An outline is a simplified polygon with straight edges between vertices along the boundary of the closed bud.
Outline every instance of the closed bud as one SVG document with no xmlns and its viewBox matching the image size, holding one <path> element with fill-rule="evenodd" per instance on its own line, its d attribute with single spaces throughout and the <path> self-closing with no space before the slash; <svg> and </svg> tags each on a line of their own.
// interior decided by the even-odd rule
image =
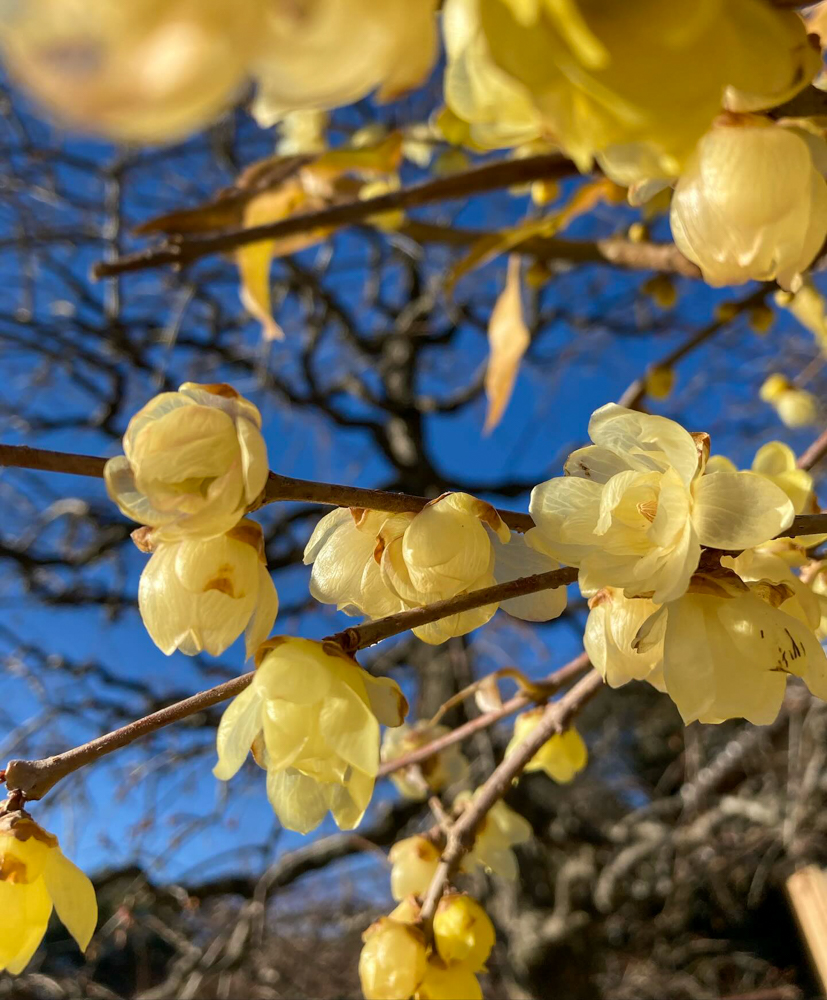
<svg viewBox="0 0 827 1000">
<path fill-rule="evenodd" d="M 658 274 L 644 282 L 642 286 L 642 291 L 651 298 L 660 309 L 667 310 L 673 308 L 677 301 L 677 290 L 673 281 L 667 275 Z"/>
<path fill-rule="evenodd" d="M 559 783 L 570 783 L 576 775 L 585 768 L 588 760 L 588 751 L 582 738 L 573 726 L 561 733 L 555 734 L 546 741 L 525 767 L 525 772 L 543 771 L 553 780 Z M 513 736 L 506 750 L 506 756 L 513 751 L 536 727 L 542 719 L 545 709 L 540 707 L 520 714 L 515 720 Z"/>
<path fill-rule="evenodd" d="M 108 460 L 103 473 L 109 496 L 127 517 L 154 528 L 155 541 L 179 540 L 185 537 L 211 538 L 231 530 L 263 489 L 268 475 L 266 447 L 261 432 L 261 418 L 258 409 L 227 384 L 203 385 L 184 383 L 177 392 L 165 392 L 155 397 L 131 419 L 123 439 L 124 455 Z"/>
<path fill-rule="evenodd" d="M 429 956 L 425 977 L 414 996 L 414 1000 L 483 1000 L 483 996 L 477 977 L 469 966 L 464 964 L 447 964 L 437 955 Z"/>
<path fill-rule="evenodd" d="M 439 955 L 448 965 L 462 963 L 475 972 L 482 970 L 495 942 L 495 931 L 490 919 L 480 904 L 468 895 L 454 893 L 444 895 L 438 904 L 433 923 L 434 940 Z"/>
<path fill-rule="evenodd" d="M 359 961 L 359 975 L 365 1000 L 409 1000 L 425 976 L 427 965 L 425 940 L 422 932 L 416 928 L 388 917 L 382 917 L 367 929 L 363 937 L 364 942 Z"/>
<path fill-rule="evenodd" d="M 666 399 L 671 393 L 674 387 L 675 377 L 674 368 L 667 366 L 655 365 L 647 370 L 645 378 L 645 382 L 646 392 L 654 399 Z"/>
<path fill-rule="evenodd" d="M 86 950 L 96 925 L 98 913 L 94 889 L 88 877 L 63 855 L 56 837 L 44 830 L 23 812 L 10 812 L 0 817 L 0 970 L 18 974 L 25 969 L 44 936 L 53 908 L 82 951 Z"/>
<path fill-rule="evenodd" d="M 391 874 L 391 892 L 394 899 L 400 901 L 411 895 L 421 896 L 426 892 L 437 868 L 441 853 L 434 843 L 421 836 L 414 836 L 395 843 L 388 854 L 392 865 Z"/>
<path fill-rule="evenodd" d="M 766 305 L 759 305 L 750 309 L 748 313 L 748 322 L 751 329 L 760 336 L 766 335 L 772 327 L 774 320 L 774 314 L 772 309 Z"/>
<path fill-rule="evenodd" d="M 189 656 L 204 652 L 217 657 L 245 631 L 246 656 L 250 658 L 272 629 L 278 609 L 278 596 L 265 562 L 262 528 L 255 522 L 245 519 L 221 537 L 164 542 L 154 546 L 152 555 L 141 576 L 139 587 L 139 609 L 146 628 L 156 645 L 168 656 L 177 649 Z"/>
</svg>

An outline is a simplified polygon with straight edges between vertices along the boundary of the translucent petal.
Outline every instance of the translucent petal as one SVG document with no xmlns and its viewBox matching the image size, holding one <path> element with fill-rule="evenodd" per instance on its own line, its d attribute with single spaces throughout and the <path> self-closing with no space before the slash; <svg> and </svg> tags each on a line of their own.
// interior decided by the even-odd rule
<svg viewBox="0 0 827 1000">
<path fill-rule="evenodd" d="M 692 520 L 701 544 L 715 548 L 737 550 L 753 547 L 769 540 L 791 525 L 794 515 L 793 505 L 783 491 L 763 477 L 749 472 L 721 473 L 700 478 L 694 485 L 694 505 Z"/>
<path fill-rule="evenodd" d="M 401 725 L 408 711 L 408 704 L 398 684 L 393 679 L 386 677 L 374 677 L 365 671 L 363 679 L 372 712 L 381 724 L 390 727 L 397 727 Z"/>
<path fill-rule="evenodd" d="M 303 556 L 303 561 L 306 566 L 312 564 L 322 549 L 330 539 L 334 537 L 339 527 L 353 521 L 353 516 L 349 507 L 336 507 L 318 521 L 306 545 Z"/>
<path fill-rule="evenodd" d="M 232 700 L 222 716 L 217 731 L 216 742 L 218 762 L 212 771 L 216 778 L 226 781 L 233 777 L 241 767 L 250 751 L 251 744 L 262 729 L 261 704 L 261 693 L 255 684 L 252 684 Z"/>
<path fill-rule="evenodd" d="M 268 698 L 279 698 L 298 704 L 311 704 L 324 698 L 330 689 L 332 680 L 331 665 L 320 644 L 304 639 L 291 637 L 266 654 L 257 671 L 257 680 Z"/>
<path fill-rule="evenodd" d="M 335 687 L 335 692 L 325 698 L 320 711 L 319 723 L 323 737 L 332 750 L 355 768 L 372 776 L 376 775 L 379 759 L 379 726 L 376 718 L 357 694 L 345 685 Z"/>
<path fill-rule="evenodd" d="M 621 472 L 627 471 L 629 466 L 624 456 L 607 448 L 592 445 L 577 450 L 571 453 L 566 460 L 564 468 L 567 475 L 590 480 L 597 483 L 604 484 L 611 478 Z"/>
<path fill-rule="evenodd" d="M 59 848 L 55 848 L 44 871 L 43 879 L 58 916 L 77 943 L 81 950 L 85 951 L 94 932 L 98 917 L 98 910 L 94 888 L 88 877 L 61 852 Z"/>
<path fill-rule="evenodd" d="M 268 798 L 278 819 L 284 828 L 303 834 L 309 833 L 321 823 L 327 813 L 330 787 L 323 785 L 291 768 L 282 771 L 268 768 L 266 784 Z"/>
<path fill-rule="evenodd" d="M 330 794 L 330 808 L 337 826 L 343 830 L 353 830 L 359 825 L 370 802 L 374 786 L 374 777 L 359 771 L 354 771 L 345 785 L 336 785 L 332 787 Z"/>
<path fill-rule="evenodd" d="M 247 504 L 251 504 L 262 492 L 266 484 L 269 473 L 267 450 L 264 439 L 258 426 L 246 419 L 242 418 L 237 421 L 236 428 L 241 457 L 244 486 L 244 497 Z"/>
<path fill-rule="evenodd" d="M 675 422 L 663 417 L 641 413 L 613 404 L 607 404 L 593 413 L 589 426 L 589 434 L 594 443 L 621 456 L 631 468 L 641 471 L 653 471 L 664 472 L 672 466 L 687 485 L 696 473 L 699 459 L 697 447 L 692 437 L 685 429 Z"/>
<path fill-rule="evenodd" d="M 250 619 L 245 632 L 245 654 L 248 659 L 252 657 L 260 645 L 268 636 L 273 627 L 277 615 L 279 604 L 278 595 L 271 576 L 265 565 L 259 564 L 258 571 L 259 578 L 255 611 Z"/>
<path fill-rule="evenodd" d="M 495 556 L 494 576 L 496 583 L 503 583 L 523 577 L 555 570 L 560 567 L 557 561 L 530 546 L 523 535 L 513 531 L 510 543 L 505 545 L 495 538 L 491 538 Z M 500 607 L 512 616 L 528 621 L 549 621 L 562 614 L 566 607 L 567 593 L 565 586 L 522 597 L 513 598 L 501 603 Z"/>
</svg>

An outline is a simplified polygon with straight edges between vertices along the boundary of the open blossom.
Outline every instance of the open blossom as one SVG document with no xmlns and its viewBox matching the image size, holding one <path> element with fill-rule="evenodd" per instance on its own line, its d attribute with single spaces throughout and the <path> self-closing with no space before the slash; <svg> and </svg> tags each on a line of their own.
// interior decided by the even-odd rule
<svg viewBox="0 0 827 1000">
<path fill-rule="evenodd" d="M 820 138 L 771 123 L 768 119 L 752 118 L 723 122 L 704 135 L 677 183 L 671 205 L 670 222 L 676 246 L 701 269 L 707 283 L 717 286 L 741 284 L 749 280 L 776 280 L 783 288 L 792 288 L 801 272 L 811 263 L 827 236 L 827 185 L 821 171 L 827 159 L 827 144 Z"/>
<path fill-rule="evenodd" d="M 779 373 L 772 373 L 764 382 L 760 388 L 759 393 L 761 400 L 773 406 L 782 422 L 790 428 L 796 428 L 815 425 L 818 421 L 820 407 L 817 399 L 812 393 L 794 386 L 786 377 Z"/>
<path fill-rule="evenodd" d="M 56 837 L 44 830 L 24 812 L 10 812 L 0 817 L 0 970 L 16 974 L 22 972 L 31 959 L 44 936 L 53 908 L 80 948 L 85 952 L 95 928 L 98 914 L 94 889 L 87 876 L 63 855 Z"/>
<path fill-rule="evenodd" d="M 256 672 L 250 686 L 233 700 L 223 715 L 217 734 L 218 763 L 213 772 L 220 780 L 229 780 L 237 773 L 254 743 L 260 750 L 255 757 L 267 770 L 267 795 L 282 826 L 305 834 L 319 825 L 329 809 L 340 829 L 353 829 L 358 825 L 371 798 L 379 760 L 379 725 L 400 726 L 408 706 L 397 684 L 389 678 L 373 678 L 336 644 L 291 637 L 274 637 L 261 646 L 256 655 Z"/>
<path fill-rule="evenodd" d="M 0 42 L 10 71 L 54 116 L 72 126 L 122 140 L 149 141 L 174 139 L 202 127 L 232 102 L 247 74 L 247 62 L 257 41 L 257 3 L 244 0 L 234 5 L 229 17 L 225 0 L 130 0 L 28 0 L 24 3 L 3 4 L 0 14 Z"/>
<path fill-rule="evenodd" d="M 159 393 L 131 419 L 123 439 L 124 454 L 107 461 L 104 474 L 108 494 L 126 516 L 155 529 L 155 542 L 191 537 L 213 537 L 225 533 L 239 521 L 248 505 L 260 495 L 268 476 L 267 456 L 258 409 L 227 384 L 203 385 L 184 383 L 177 392 Z"/>
<path fill-rule="evenodd" d="M 278 609 L 278 595 L 266 565 L 262 528 L 256 523 L 245 518 L 226 534 L 212 538 L 188 538 L 158 544 L 141 576 L 138 597 L 141 616 L 153 641 L 168 656 L 177 649 L 189 656 L 203 651 L 217 657 L 245 631 L 246 656 L 250 657 L 271 631 Z"/>
<path fill-rule="evenodd" d="M 585 593 L 608 587 L 623 589 L 626 596 L 649 596 L 658 603 L 674 600 L 684 592 L 700 561 L 701 546 L 737 551 L 764 543 L 791 525 L 794 507 L 783 491 L 765 478 L 750 472 L 724 472 L 703 476 L 708 440 L 704 435 L 697 440 L 674 421 L 609 404 L 594 412 L 588 430 L 594 444 L 570 454 L 565 466 L 566 476 L 540 484 L 532 492 L 530 510 L 548 553 L 580 569 L 580 584 Z"/>
<path fill-rule="evenodd" d="M 816 604 L 803 605 L 795 588 L 786 583 L 776 584 L 763 578 L 755 582 L 743 582 L 733 573 L 711 576 L 697 575 L 685 595 L 659 609 L 641 628 L 635 644 L 644 652 L 656 646 L 662 649 L 664 686 L 687 725 L 692 722 L 719 723 L 731 718 L 744 718 L 757 725 L 770 724 L 776 717 L 783 701 L 788 674 L 801 677 L 815 696 L 827 699 L 827 658 L 813 631 L 818 624 Z M 784 572 L 790 572 L 780 559 Z"/>
<path fill-rule="evenodd" d="M 391 772 L 390 779 L 402 795 L 416 801 L 422 801 L 430 795 L 438 793 L 461 780 L 467 774 L 469 765 L 458 743 L 454 743 L 413 765 Z M 450 728 L 442 725 L 429 725 L 427 721 L 421 720 L 412 725 L 404 724 L 396 728 L 386 730 L 382 741 L 381 758 L 383 762 L 391 762 L 450 733 Z"/>
<path fill-rule="evenodd" d="M 389 859 L 391 863 L 391 892 L 394 899 L 400 901 L 411 895 L 421 896 L 425 893 L 433 878 L 439 863 L 441 851 L 432 841 L 422 836 L 413 836 L 399 841 L 393 845 L 389 853 Z"/>
<path fill-rule="evenodd" d="M 557 141 L 582 169 L 588 169 L 594 155 L 610 152 L 612 165 L 622 164 L 631 151 L 648 176 L 674 176 L 727 97 L 736 111 L 775 106 L 797 92 L 819 71 L 819 54 L 808 43 L 803 21 L 793 12 L 775 10 L 761 0 L 711 0 L 705 4 L 664 3 L 659 0 L 626 0 L 622 3 L 552 2 L 518 2 L 514 0 L 479 0 L 479 22 L 486 41 L 485 54 L 514 84 L 480 87 L 469 120 L 493 119 L 495 113 L 485 105 L 500 102 L 506 122 L 520 104 L 518 85 L 530 94 L 546 135 Z M 454 110 L 462 116 L 463 103 L 455 102 Z M 457 42 L 449 41 L 449 61 Z"/>
<path fill-rule="evenodd" d="M 426 973 L 426 945 L 424 935 L 420 929 L 390 916 L 382 917 L 371 925 L 363 934 L 363 945 L 359 961 L 359 975 L 365 1000 L 410 1000 Z"/>
<path fill-rule="evenodd" d="M 563 732 L 552 735 L 535 754 L 524 769 L 525 772 L 543 771 L 553 780 L 559 783 L 569 783 L 586 766 L 588 759 L 588 751 L 583 739 L 574 727 L 570 727 Z M 506 756 L 513 752 L 516 748 L 539 724 L 545 711 L 543 706 L 522 713 L 515 719 L 513 735 L 506 749 Z"/>
<path fill-rule="evenodd" d="M 357 101 L 378 89 L 378 100 L 391 100 L 426 80 L 437 54 L 436 0 L 384 0 L 379 6 L 372 0 L 276 0 L 267 5 L 261 24 L 261 47 L 253 68 L 260 87 L 253 111 L 261 124 L 270 124 L 294 109 L 330 109 Z"/>
<path fill-rule="evenodd" d="M 474 846 L 462 861 L 461 871 L 472 872 L 476 866 L 481 866 L 486 871 L 512 881 L 517 878 L 518 870 L 517 860 L 512 847 L 529 842 L 533 832 L 530 823 L 499 799 L 487 813 L 477 830 Z M 465 792 L 455 798 L 455 806 L 468 805 L 479 793 L 479 789 L 474 794 Z"/>
<path fill-rule="evenodd" d="M 651 600 L 644 598 L 626 598 L 620 590 L 606 587 L 599 591 L 589 599 L 590 613 L 587 620 L 584 635 L 584 646 L 592 664 L 601 674 L 608 685 L 614 688 L 622 686 L 631 680 L 646 680 L 659 690 L 663 690 L 662 673 L 662 648 L 653 647 L 645 652 L 635 649 L 633 644 L 641 626 L 659 608 Z"/>
</svg>

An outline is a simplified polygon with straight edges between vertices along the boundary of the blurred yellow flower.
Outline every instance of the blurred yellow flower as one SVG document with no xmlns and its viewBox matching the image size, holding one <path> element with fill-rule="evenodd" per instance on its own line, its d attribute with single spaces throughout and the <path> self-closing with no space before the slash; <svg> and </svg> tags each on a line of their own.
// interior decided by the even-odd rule
<svg viewBox="0 0 827 1000">
<path fill-rule="evenodd" d="M 359 975 L 365 1000 L 409 1000 L 425 976 L 426 968 L 426 947 L 424 935 L 419 929 L 391 917 L 381 917 L 363 933 L 363 946 L 359 961 Z"/>
<path fill-rule="evenodd" d="M 818 401 L 812 393 L 795 387 L 786 377 L 777 372 L 767 377 L 759 391 L 760 398 L 774 407 L 781 421 L 790 428 L 795 428 L 814 425 L 819 421 L 820 409 Z"/>
<path fill-rule="evenodd" d="M 402 795 L 413 800 L 422 801 L 431 794 L 438 793 L 462 780 L 468 771 L 468 762 L 457 743 L 453 743 L 417 764 L 391 772 L 390 779 Z M 421 720 L 412 725 L 404 724 L 396 728 L 386 730 L 382 741 L 381 758 L 382 762 L 391 762 L 449 733 L 451 729 L 442 725 L 429 725 L 427 721 Z"/>
<path fill-rule="evenodd" d="M 237 773 L 251 748 L 263 732 L 263 764 L 267 771 L 267 797 L 284 828 L 306 833 L 318 826 L 329 809 L 340 829 L 353 829 L 358 825 L 371 798 L 379 759 L 379 725 L 400 726 L 408 706 L 397 684 L 389 678 L 373 678 L 336 644 L 291 637 L 274 637 L 261 646 L 256 655 L 257 670 L 250 686 L 233 700 L 224 713 L 217 734 L 218 763 L 213 771 L 217 778 L 227 781 Z"/>
<path fill-rule="evenodd" d="M 433 842 L 421 836 L 414 836 L 399 841 L 392 846 L 389 853 L 389 859 L 391 863 L 391 892 L 394 899 L 400 901 L 411 895 L 421 896 L 426 892 L 438 865 L 441 852 Z"/>
<path fill-rule="evenodd" d="M 146 628 L 156 645 L 168 656 L 177 649 L 188 655 L 204 652 L 218 656 L 245 631 L 246 657 L 250 657 L 271 631 L 278 609 L 278 597 L 266 564 L 262 529 L 256 522 L 245 519 L 224 535 L 210 539 L 186 538 L 176 542 L 162 542 L 155 549 L 141 576 L 138 596 L 140 612 Z"/>
<path fill-rule="evenodd" d="M 708 452 L 708 437 L 695 438 L 674 421 L 608 404 L 593 413 L 588 430 L 594 444 L 571 453 L 565 465 L 566 476 L 543 483 L 533 489 L 530 510 L 547 551 L 561 561 L 579 567 L 581 590 L 594 593 L 607 586 L 623 589 L 626 597 L 649 596 L 658 604 L 675 599 L 684 593 L 700 559 L 701 546 L 739 551 L 769 541 L 792 523 L 794 507 L 783 491 L 765 478 L 750 472 L 702 475 Z"/>
<path fill-rule="evenodd" d="M 414 1000 L 483 1000 L 483 995 L 476 975 L 467 964 L 446 964 L 437 955 L 431 954 L 428 959 L 425 976 L 414 995 Z"/>
<path fill-rule="evenodd" d="M 261 418 L 258 409 L 230 386 L 184 383 L 177 392 L 165 392 L 155 397 L 131 418 L 123 439 L 124 455 L 109 459 L 103 472 L 109 496 L 127 517 L 157 529 L 152 536 L 156 543 L 190 537 L 209 538 L 224 534 L 236 524 L 263 489 L 268 475 L 266 447 L 261 432 Z"/>
<path fill-rule="evenodd" d="M 462 963 L 475 972 L 483 970 L 495 942 L 495 932 L 492 922 L 481 905 L 465 893 L 446 893 L 441 899 L 437 907 L 433 922 L 434 943 L 440 958 L 449 965 Z"/>
<path fill-rule="evenodd" d="M 586 745 L 577 730 L 573 726 L 547 740 L 524 768 L 525 772 L 543 771 L 554 781 L 560 783 L 570 783 L 577 774 L 585 768 L 588 760 L 588 753 Z M 545 711 L 543 706 L 522 713 L 515 719 L 513 735 L 505 751 L 506 756 L 513 752 L 516 748 L 539 724 Z"/>
<path fill-rule="evenodd" d="M 462 861 L 461 871 L 472 872 L 478 864 L 486 871 L 512 881 L 518 876 L 518 865 L 512 847 L 528 842 L 533 834 L 531 826 L 526 819 L 517 813 L 500 800 L 488 811 L 477 831 L 474 846 Z M 454 806 L 462 806 L 471 803 L 479 793 L 479 789 L 474 793 L 465 792 L 456 797 Z"/>
<path fill-rule="evenodd" d="M 701 268 L 706 283 L 716 286 L 735 285 L 751 280 L 777 280 L 782 287 L 791 289 L 815 256 L 827 236 L 827 185 L 820 169 L 827 159 L 827 143 L 814 135 L 773 124 L 766 118 L 735 119 L 721 123 L 705 135 L 679 178 L 672 200 L 670 218 L 673 237 L 682 253 Z"/>
<path fill-rule="evenodd" d="M 94 888 L 85 874 L 63 855 L 56 837 L 44 830 L 23 812 L 10 812 L 0 817 L 0 970 L 16 974 L 22 972 L 31 959 L 45 934 L 53 907 L 61 920 L 82 951 L 86 950 L 96 925 L 98 914 Z"/>
</svg>

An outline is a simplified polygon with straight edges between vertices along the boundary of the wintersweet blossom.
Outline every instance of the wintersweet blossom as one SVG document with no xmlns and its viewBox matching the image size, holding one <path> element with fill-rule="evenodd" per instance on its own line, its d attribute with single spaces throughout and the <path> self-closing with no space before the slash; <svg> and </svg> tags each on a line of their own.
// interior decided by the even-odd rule
<svg viewBox="0 0 827 1000">
<path fill-rule="evenodd" d="M 524 768 L 525 772 L 543 771 L 549 777 L 557 783 L 570 783 L 578 773 L 584 769 L 588 761 L 588 753 L 587 748 L 579 732 L 572 726 L 561 733 L 555 733 L 542 746 Z M 515 718 L 513 734 L 505 752 L 506 756 L 513 752 L 517 747 L 539 724 L 546 709 L 541 706 L 522 713 Z"/>
<path fill-rule="evenodd" d="M 700 561 L 701 546 L 738 551 L 766 542 L 790 526 L 794 515 L 793 505 L 783 491 L 763 477 L 750 472 L 724 472 L 703 476 L 709 442 L 705 434 L 694 437 L 674 421 L 608 404 L 593 413 L 588 430 L 594 444 L 571 453 L 565 465 L 566 476 L 540 484 L 532 492 L 530 510 L 548 553 L 580 569 L 580 589 L 593 593 L 607 586 L 623 589 L 626 597 L 649 596 L 659 604 L 683 595 Z"/>
<path fill-rule="evenodd" d="M 437 794 L 460 781 L 467 774 L 469 765 L 458 743 L 453 743 L 416 764 L 391 772 L 390 779 L 402 795 L 416 801 L 422 801 L 431 794 Z M 450 733 L 449 727 L 441 725 L 430 725 L 426 720 L 420 720 L 412 725 L 404 724 L 396 728 L 386 730 L 382 741 L 381 758 L 382 762 L 391 762 Z"/>
<path fill-rule="evenodd" d="M 686 722 L 719 723 L 731 718 L 744 718 L 757 725 L 769 724 L 777 717 L 784 695 L 788 674 L 801 677 L 815 696 L 827 699 L 827 658 L 813 631 L 818 623 L 810 617 L 811 608 L 803 606 L 796 590 L 787 583 L 776 584 L 764 579 L 745 583 L 734 573 L 724 572 L 714 576 L 695 575 L 688 591 L 679 599 L 660 608 L 640 629 L 635 644 L 643 651 L 662 644 L 664 686 Z"/>
<path fill-rule="evenodd" d="M 776 280 L 784 288 L 793 288 L 818 251 L 827 235 L 827 183 L 821 173 L 827 163 L 827 143 L 817 136 L 778 125 L 758 116 L 728 118 L 704 135 L 680 177 L 672 199 L 670 217 L 673 239 L 682 253 L 701 268 L 706 283 L 716 286 L 735 285 L 751 280 Z"/>
<path fill-rule="evenodd" d="M 353 829 L 358 825 L 370 800 L 379 761 L 379 725 L 400 726 L 408 706 L 397 684 L 389 678 L 373 678 L 336 644 L 291 637 L 274 637 L 260 646 L 255 659 L 257 668 L 251 685 L 231 702 L 221 720 L 217 735 L 218 762 L 213 772 L 220 780 L 229 780 L 237 773 L 254 743 L 262 750 L 255 755 L 267 770 L 267 795 L 282 826 L 305 834 L 319 825 L 329 809 L 340 829 Z"/>
<path fill-rule="evenodd" d="M 365 1000 L 410 1000 L 425 975 L 427 966 L 425 937 L 421 930 L 391 916 L 378 918 L 363 934 L 363 945 L 359 961 L 359 975 Z"/>
<path fill-rule="evenodd" d="M 816 49 L 808 44 L 804 22 L 793 12 L 775 10 L 761 0 L 710 0 L 704 4 L 664 3 L 659 0 L 626 0 L 622 3 L 589 3 L 579 0 L 528 2 L 521 0 L 479 0 L 479 19 L 486 43 L 486 54 L 514 83 L 508 88 L 482 90 L 488 101 L 502 100 L 506 121 L 513 105 L 516 84 L 529 92 L 546 130 L 585 171 L 596 154 L 611 153 L 611 165 L 618 167 L 633 158 L 636 171 L 653 176 L 673 176 L 718 112 L 726 95 L 737 110 L 774 106 L 800 90 L 818 72 L 820 60 Z"/>
<path fill-rule="evenodd" d="M 509 807 L 500 799 L 487 813 L 477 830 L 474 846 L 463 859 L 461 871 L 472 872 L 476 866 L 481 866 L 486 872 L 496 874 L 510 881 L 516 879 L 518 872 L 517 860 L 512 848 L 529 841 L 532 836 L 532 828 L 528 821 Z M 471 804 L 479 793 L 479 788 L 475 793 L 463 792 L 455 798 L 455 806 L 462 807 Z"/>
<path fill-rule="evenodd" d="M 467 964 L 474 973 L 483 969 L 494 945 L 496 937 L 493 924 L 483 908 L 476 900 L 464 893 L 446 893 L 441 899 L 434 914 L 433 929 L 436 950 L 443 961 L 449 964 Z"/>
<path fill-rule="evenodd" d="M 10 73 L 54 115 L 69 125 L 121 140 L 162 141 L 177 138 L 202 127 L 231 103 L 247 74 L 247 62 L 257 41 L 258 3 L 242 0 L 228 13 L 225 0 L 28 0 L 24 3 L 3 4 L 0 13 L 0 41 Z"/>
<path fill-rule="evenodd" d="M 394 899 L 400 901 L 411 895 L 420 896 L 425 893 L 433 878 L 439 863 L 441 851 L 433 842 L 425 837 L 416 835 L 397 842 L 391 847 L 389 854 L 391 865 L 391 892 Z"/>
<path fill-rule="evenodd" d="M 146 628 L 156 645 L 168 656 L 177 649 L 188 656 L 204 651 L 217 657 L 245 631 L 246 657 L 250 657 L 270 633 L 278 610 L 278 595 L 266 565 L 262 528 L 255 522 L 244 518 L 226 534 L 212 538 L 188 538 L 158 544 L 141 576 L 138 595 L 139 609 Z M 150 531 L 148 545 L 152 546 Z"/>
<path fill-rule="evenodd" d="M 584 646 L 592 664 L 601 674 L 608 685 L 614 688 L 622 686 L 631 680 L 646 680 L 659 690 L 664 691 L 662 677 L 662 648 L 654 646 L 644 652 L 634 649 L 633 643 L 641 626 L 659 607 L 647 598 L 626 599 L 621 591 L 614 588 L 603 588 L 589 599 L 590 610 L 584 633 Z"/>
<path fill-rule="evenodd" d="M 253 111 L 261 124 L 269 125 L 294 109 L 330 109 L 355 102 L 376 89 L 379 101 L 391 100 L 426 80 L 437 54 L 436 0 L 384 0 L 379 6 L 372 0 L 302 0 L 298 3 L 280 1 L 267 4 L 261 25 L 261 48 L 253 67 L 260 87 Z"/>
<path fill-rule="evenodd" d="M 108 494 L 126 516 L 155 529 L 155 543 L 190 537 L 212 538 L 233 528 L 263 489 L 268 476 L 267 451 L 261 432 L 261 418 L 258 409 L 228 384 L 204 385 L 185 383 L 177 391 L 158 394 L 131 418 L 123 439 L 124 455 L 109 459 L 103 472 Z"/>
<path fill-rule="evenodd" d="M 94 889 L 88 877 L 62 854 L 57 838 L 44 830 L 24 812 L 10 812 L 0 817 L 0 970 L 16 974 L 22 972 L 31 959 L 44 936 L 53 908 L 82 951 L 86 950 L 95 928 L 98 914 Z"/>
<path fill-rule="evenodd" d="M 790 428 L 796 428 L 815 425 L 818 421 L 820 408 L 817 399 L 812 393 L 797 387 L 780 373 L 772 373 L 762 384 L 759 391 L 761 400 L 773 406 L 782 422 Z"/>
</svg>

